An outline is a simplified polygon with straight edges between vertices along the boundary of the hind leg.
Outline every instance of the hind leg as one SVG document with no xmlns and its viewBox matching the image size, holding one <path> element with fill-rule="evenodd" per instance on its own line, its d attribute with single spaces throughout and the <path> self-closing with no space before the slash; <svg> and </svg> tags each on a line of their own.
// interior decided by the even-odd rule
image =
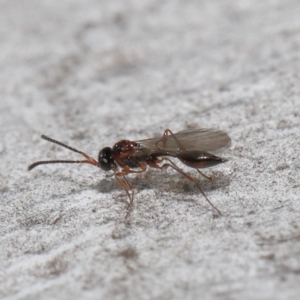
<svg viewBox="0 0 300 300">
<path fill-rule="evenodd" d="M 206 196 L 204 192 L 196 179 L 186 173 L 172 162 L 170 159 L 166 158 L 161 158 L 163 159 L 157 159 L 154 161 L 148 163 L 150 167 L 156 168 L 159 169 L 164 169 L 170 167 L 185 177 L 185 178 L 194 183 L 206 200 L 218 213 L 220 216 L 221 214 L 221 213 L 211 202 Z M 163 162 L 166 161 L 168 161 L 167 162 L 160 165 L 158 164 Z"/>
</svg>

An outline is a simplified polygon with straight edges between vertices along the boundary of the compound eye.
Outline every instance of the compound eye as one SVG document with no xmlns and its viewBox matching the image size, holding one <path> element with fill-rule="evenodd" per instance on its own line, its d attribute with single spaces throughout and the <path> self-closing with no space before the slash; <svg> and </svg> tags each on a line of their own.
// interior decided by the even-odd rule
<svg viewBox="0 0 300 300">
<path fill-rule="evenodd" d="M 110 171 L 112 168 L 114 160 L 113 161 L 112 154 L 112 149 L 109 147 L 104 147 L 99 153 L 98 159 L 99 167 L 105 171 Z"/>
</svg>

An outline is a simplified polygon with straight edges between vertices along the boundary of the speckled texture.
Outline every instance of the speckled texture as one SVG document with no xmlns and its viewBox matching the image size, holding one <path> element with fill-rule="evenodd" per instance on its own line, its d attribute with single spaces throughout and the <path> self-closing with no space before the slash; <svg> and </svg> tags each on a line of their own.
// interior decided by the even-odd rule
<svg viewBox="0 0 300 300">
<path fill-rule="evenodd" d="M 300 183 L 300 33 L 300 4 L 298 0 L 278 1 L 241 0 L 231 1 L 122 1 L 112 0 L 36 1 L 10 0 L 0 2 L 0 221 L 0 299 L 298 299 L 300 292 Z M 176 131 L 193 126 L 219 128 L 228 132 L 232 139 L 232 148 L 223 155 L 230 161 L 204 172 L 213 177 L 212 182 L 199 177 L 200 183 L 209 199 L 223 212 L 219 218 L 193 186 L 171 170 L 163 172 L 152 170 L 129 178 L 137 189 L 131 218 L 126 219 L 126 195 L 111 178 L 93 166 L 57 165 L 39 167 L 28 173 L 27 166 L 38 159 L 62 158 L 75 159 L 78 155 L 39 139 L 44 134 L 83 150 L 95 158 L 100 148 L 112 145 L 120 139 L 141 139 L 161 134 L 166 127 Z M 195 172 L 185 168 L 192 176 L 200 176 Z"/>
</svg>

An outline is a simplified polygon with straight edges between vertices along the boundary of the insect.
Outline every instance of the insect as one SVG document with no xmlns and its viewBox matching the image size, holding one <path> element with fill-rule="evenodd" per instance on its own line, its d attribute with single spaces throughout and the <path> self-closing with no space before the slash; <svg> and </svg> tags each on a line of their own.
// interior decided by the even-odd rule
<svg viewBox="0 0 300 300">
<path fill-rule="evenodd" d="M 209 178 L 198 170 L 200 169 L 214 166 L 227 161 L 215 155 L 214 153 L 230 146 L 231 141 L 229 136 L 225 132 L 215 129 L 189 129 L 173 133 L 167 128 L 161 137 L 136 141 L 122 140 L 118 142 L 112 147 L 105 147 L 99 151 L 98 157 L 98 161 L 94 159 L 85 153 L 44 135 L 40 136 L 45 140 L 57 144 L 83 156 L 84 160 L 54 160 L 38 161 L 30 165 L 27 170 L 31 170 L 40 165 L 47 164 L 66 163 L 89 164 L 100 168 L 105 171 L 112 171 L 118 184 L 125 190 L 129 198 L 128 211 L 132 208 L 134 193 L 133 187 L 126 178 L 126 175 L 134 173 L 135 174 L 145 172 L 148 167 L 159 169 L 171 168 L 176 171 L 195 184 L 208 203 L 220 214 L 220 212 L 211 202 L 206 196 L 198 182 L 195 178 L 186 173 L 173 162 L 169 157 L 176 158 L 182 163 L 189 167 L 196 169 L 202 176 Z"/>
</svg>

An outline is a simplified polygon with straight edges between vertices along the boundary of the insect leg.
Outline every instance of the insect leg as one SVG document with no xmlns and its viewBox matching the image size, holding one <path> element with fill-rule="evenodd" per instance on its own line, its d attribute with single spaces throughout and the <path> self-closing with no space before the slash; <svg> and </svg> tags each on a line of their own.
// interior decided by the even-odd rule
<svg viewBox="0 0 300 300">
<path fill-rule="evenodd" d="M 212 180 L 212 178 L 208 176 L 203 173 L 198 169 L 196 169 L 198 172 L 200 174 L 204 177 L 210 180 Z M 176 167 L 177 167 L 170 159 L 169 162 L 175 166 Z M 159 163 L 165 159 L 159 159 L 161 160 L 155 163 Z"/>
<path fill-rule="evenodd" d="M 133 187 L 128 181 L 124 174 L 121 172 L 117 172 L 119 173 L 115 173 L 115 177 L 118 183 L 126 192 L 130 201 L 129 204 L 129 206 L 131 206 L 133 201 L 134 191 L 133 192 Z M 129 192 L 130 190 L 131 192 L 131 193 Z"/>
<path fill-rule="evenodd" d="M 163 134 L 162 138 L 156 143 L 156 147 L 159 149 L 161 149 L 158 144 L 162 142 L 162 148 L 165 148 L 167 140 L 169 136 L 172 136 L 176 142 L 178 146 L 179 150 L 184 151 L 186 150 L 180 142 L 172 132 L 171 130 L 167 129 L 166 129 Z"/>
<path fill-rule="evenodd" d="M 186 173 L 172 162 L 172 161 L 167 158 L 163 158 L 165 159 L 160 159 L 156 161 L 150 162 L 149 165 L 151 167 L 159 169 L 162 169 L 170 167 L 172 168 L 179 173 L 189 180 L 193 182 L 199 190 L 209 204 L 217 211 L 220 216 L 221 214 L 221 213 L 211 202 L 206 196 L 204 192 L 196 179 Z M 157 164 L 163 161 L 168 161 L 168 163 L 164 163 L 163 165 L 159 165 Z"/>
<path fill-rule="evenodd" d="M 178 147 L 179 153 L 183 154 L 184 153 L 186 157 L 191 158 L 194 159 L 193 155 L 191 153 L 191 156 L 189 157 L 189 153 L 183 145 L 178 139 L 175 134 L 173 134 L 171 130 L 167 129 L 166 129 L 163 134 L 162 138 L 156 144 L 156 146 L 158 149 L 162 149 L 166 147 L 167 140 L 170 135 L 175 141 Z M 180 159 L 180 157 L 178 157 L 181 161 L 183 163 L 191 167 L 195 168 L 198 172 L 200 174 L 207 179 L 212 180 L 212 178 L 208 176 L 201 172 L 198 168 L 192 165 L 191 163 L 187 164 L 185 160 Z M 217 162 L 223 161 L 222 159 L 210 154 L 211 153 L 207 153 L 207 155 L 210 155 L 213 162 Z M 203 166 L 211 166 L 207 164 L 205 164 L 205 161 L 203 161 Z M 161 143 L 162 141 L 162 148 L 157 144 Z"/>
<path fill-rule="evenodd" d="M 197 172 L 207 179 L 212 180 L 212 178 L 211 177 L 206 175 L 203 173 L 198 169 L 195 170 L 199 171 Z"/>
<path fill-rule="evenodd" d="M 126 217 L 128 217 L 131 211 L 133 206 L 134 192 L 132 184 L 130 183 L 129 182 L 125 176 L 131 173 L 141 173 L 145 171 L 146 171 L 147 165 L 148 164 L 142 163 L 140 165 L 140 169 L 138 170 L 133 170 L 126 166 L 121 171 L 117 172 L 114 173 L 116 179 L 118 183 L 126 192 L 129 199 L 128 210 Z"/>
</svg>

